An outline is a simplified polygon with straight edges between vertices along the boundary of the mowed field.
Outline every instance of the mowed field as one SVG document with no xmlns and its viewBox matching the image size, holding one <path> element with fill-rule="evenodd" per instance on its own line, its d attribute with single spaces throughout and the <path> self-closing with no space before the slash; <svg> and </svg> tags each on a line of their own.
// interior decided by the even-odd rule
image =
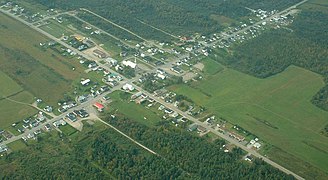
<svg viewBox="0 0 328 180">
<path fill-rule="evenodd" d="M 34 96 L 43 99 L 47 104 L 56 105 L 58 100 L 62 99 L 65 93 L 71 91 L 73 87 L 71 85 L 73 80 L 77 79 L 84 73 L 84 69 L 79 64 L 77 60 L 65 58 L 53 50 L 49 49 L 42 49 L 39 45 L 40 42 L 46 42 L 50 40 L 40 34 L 17 21 L 2 14 L 0 14 L 0 70 L 5 73 L 25 90 L 29 92 Z M 71 70 L 75 66 L 75 71 Z"/>
<path fill-rule="evenodd" d="M 301 68 L 291 66 L 283 72 L 275 76 L 265 79 L 259 79 L 239 72 L 231 69 L 226 69 L 212 76 L 203 81 L 194 83 L 189 86 L 174 86 L 170 88 L 179 94 L 183 94 L 192 99 L 198 104 L 203 106 L 220 117 L 224 117 L 229 121 L 243 127 L 267 142 L 293 155 L 299 159 L 305 161 L 327 173 L 328 171 L 328 138 L 321 135 L 320 132 L 324 126 L 328 123 L 328 113 L 312 105 L 310 101 L 313 95 L 324 85 L 322 77 L 319 75 Z"/>
</svg>

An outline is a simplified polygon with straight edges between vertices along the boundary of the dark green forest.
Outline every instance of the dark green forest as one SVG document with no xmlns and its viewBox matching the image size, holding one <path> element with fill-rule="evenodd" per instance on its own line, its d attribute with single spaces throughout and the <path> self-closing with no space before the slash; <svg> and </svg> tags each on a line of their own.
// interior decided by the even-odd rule
<svg viewBox="0 0 328 180">
<path fill-rule="evenodd" d="M 224 153 L 220 148 L 225 142 L 221 140 L 209 141 L 205 139 L 195 136 L 184 130 L 175 128 L 168 124 L 163 123 L 153 128 L 149 128 L 139 124 L 134 121 L 124 118 L 119 115 L 114 119 L 108 117 L 109 122 L 113 124 L 123 131 L 153 150 L 159 154 L 154 155 L 142 149 L 114 131 L 110 129 L 88 126 L 82 132 L 70 136 L 56 135 L 41 138 L 38 143 L 33 144 L 20 151 L 11 153 L 0 160 L 0 178 L 5 179 L 293 179 L 293 177 L 285 174 L 260 160 L 256 160 L 249 164 L 241 159 L 246 154 L 239 149 L 234 149 L 229 153 Z"/>
<path fill-rule="evenodd" d="M 177 1 L 171 0 L 164 0 L 160 1 L 156 0 L 105 0 L 94 0 L 90 1 L 72 0 L 29 0 L 27 1 L 40 3 L 50 8 L 56 8 L 68 10 L 75 10 L 81 8 L 85 8 L 93 11 L 115 22 L 128 29 L 137 33 L 141 36 L 146 38 L 167 41 L 168 36 L 137 21 L 141 20 L 152 25 L 165 30 L 176 35 L 188 35 L 196 33 L 207 34 L 219 32 L 223 27 L 218 23 L 219 22 L 211 17 L 215 16 L 222 16 L 237 20 L 249 15 L 251 12 L 244 7 L 249 7 L 254 9 L 261 8 L 265 10 L 282 9 L 287 7 L 300 1 L 301 0 L 246 0 L 231 0 L 227 1 L 223 0 L 181 0 Z M 96 24 L 100 19 L 91 21 Z M 89 17 L 85 20 L 91 20 L 92 17 Z"/>
<path fill-rule="evenodd" d="M 232 54 L 226 54 L 226 58 L 221 58 L 220 62 L 230 67 L 254 76 L 261 78 L 265 78 L 279 73 L 283 71 L 290 65 L 295 65 L 312 71 L 322 75 L 328 84 L 328 13 L 319 11 L 304 10 L 298 15 L 294 22 L 290 25 L 289 29 L 282 29 L 269 31 L 258 37 L 240 45 L 235 48 Z M 312 102 L 319 107 L 325 110 L 328 110 L 328 85 L 326 85 L 314 96 Z"/>
</svg>

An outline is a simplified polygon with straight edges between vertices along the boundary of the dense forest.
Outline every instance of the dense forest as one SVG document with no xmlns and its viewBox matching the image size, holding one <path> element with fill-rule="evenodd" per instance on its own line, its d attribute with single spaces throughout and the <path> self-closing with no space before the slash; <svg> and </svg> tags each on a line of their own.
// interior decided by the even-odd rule
<svg viewBox="0 0 328 180">
<path fill-rule="evenodd" d="M 293 24 L 287 29 L 274 30 L 267 32 L 260 36 L 236 47 L 232 54 L 226 55 L 226 58 L 221 58 L 220 60 L 223 64 L 241 71 L 261 78 L 265 78 L 274 75 L 283 71 L 290 65 L 296 65 L 320 74 L 325 78 L 325 82 L 328 83 L 328 13 L 317 11 L 304 10 L 298 15 Z M 312 103 L 323 109 L 328 110 L 328 84 L 313 97 Z"/>
<path fill-rule="evenodd" d="M 90 1 L 72 0 L 56 0 L 52 1 L 46 0 L 28 0 L 28 1 L 40 3 L 50 8 L 71 9 L 85 8 L 93 11 L 137 33 L 142 37 L 164 41 L 170 37 L 143 24 L 137 20 L 141 20 L 152 25 L 165 30 L 176 35 L 188 35 L 196 33 L 200 33 L 204 34 L 215 33 L 222 30 L 221 22 L 212 17 L 223 17 L 237 20 L 248 15 L 251 12 L 244 7 L 255 8 L 253 9 L 261 8 L 266 10 L 281 9 L 285 8 L 300 1 L 301 0 L 246 0 L 231 0 L 227 1 L 223 0 L 181 0 L 177 1 L 171 0 L 164 0 L 160 1 L 156 0 L 105 0 L 94 0 Z M 99 19 L 91 22 L 96 23 L 101 20 Z"/>
<path fill-rule="evenodd" d="M 181 129 L 177 129 L 169 124 L 163 123 L 153 128 L 149 128 L 126 118 L 121 118 L 119 114 L 115 119 L 108 117 L 109 122 L 156 152 L 158 155 L 151 154 L 134 144 L 129 140 L 110 129 L 105 129 L 97 127 L 85 127 L 82 133 L 74 134 L 69 137 L 61 135 L 54 135 L 41 138 L 38 143 L 35 143 L 18 152 L 14 152 L 0 159 L 0 179 L 38 179 L 42 178 L 49 179 L 166 179 L 294 179 L 260 160 L 255 160 L 251 163 L 243 162 L 242 157 L 246 154 L 239 149 L 233 149 L 229 154 L 220 149 L 225 142 L 221 140 L 210 141 L 193 135 L 186 131 Z"/>
</svg>

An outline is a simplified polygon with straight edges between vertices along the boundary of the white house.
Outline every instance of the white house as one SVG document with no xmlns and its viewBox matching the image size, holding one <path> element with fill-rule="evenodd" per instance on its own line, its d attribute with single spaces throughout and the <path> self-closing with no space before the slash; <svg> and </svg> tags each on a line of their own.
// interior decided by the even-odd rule
<svg viewBox="0 0 328 180">
<path fill-rule="evenodd" d="M 133 91 L 135 88 L 134 89 L 133 85 L 126 83 L 128 84 L 123 85 L 122 89 L 123 87 L 123 90 L 128 91 Z"/>
<path fill-rule="evenodd" d="M 129 61 L 127 61 L 123 60 L 122 63 L 124 66 L 127 66 L 132 68 L 135 69 L 137 65 L 136 63 Z"/>
<path fill-rule="evenodd" d="M 87 85 L 92 81 L 89 79 L 84 79 L 86 80 L 82 80 L 81 83 L 83 86 Z"/>
</svg>

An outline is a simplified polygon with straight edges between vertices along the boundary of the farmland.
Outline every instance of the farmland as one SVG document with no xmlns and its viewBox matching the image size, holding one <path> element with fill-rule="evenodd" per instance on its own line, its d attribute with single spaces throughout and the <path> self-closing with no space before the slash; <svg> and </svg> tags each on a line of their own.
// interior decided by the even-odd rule
<svg viewBox="0 0 328 180">
<path fill-rule="evenodd" d="M 0 34 L 0 38 L 1 42 L 0 47 L 0 70 L 4 72 L 25 90 L 32 94 L 36 97 L 41 98 L 47 103 L 51 105 L 56 105 L 58 101 L 63 98 L 63 94 L 72 90 L 71 83 L 73 80 L 78 79 L 83 72 L 83 68 L 78 66 L 78 62 L 73 59 L 69 59 L 62 56 L 53 50 L 49 49 L 42 49 L 39 45 L 39 43 L 49 41 L 46 38 L 14 20 L 1 14 L 0 17 L 1 21 Z M 74 71 L 72 71 L 72 67 L 76 67 Z M 19 29 L 19 31 L 12 31 L 15 29 Z"/>
<path fill-rule="evenodd" d="M 3 98 L 8 97 L 10 97 L 10 99 L 24 103 L 31 103 L 33 99 L 33 96 L 29 93 L 25 91 L 16 83 L 9 77 L 7 75 L 0 71 L 0 85 L 1 83 L 0 90 L 0 116 L 1 114 L 0 123 L 0 129 L 6 128 L 10 127 L 12 123 L 16 122 L 19 119 L 21 119 L 29 116 L 36 112 L 33 108 L 23 104 L 16 103 L 6 99 Z"/>
<path fill-rule="evenodd" d="M 205 81 L 197 82 L 184 86 L 174 87 L 170 88 L 178 93 L 187 96 L 200 105 L 204 106 L 218 116 L 226 119 L 231 122 L 239 125 L 272 144 L 289 153 L 294 154 L 297 158 L 302 159 L 325 172 L 327 172 L 328 152 L 328 142 L 326 137 L 320 135 L 320 131 L 327 123 L 328 113 L 312 105 L 310 101 L 312 97 L 324 84 L 322 77 L 319 75 L 303 69 L 291 65 L 289 68 L 280 74 L 264 79 L 259 79 L 239 72 L 231 69 L 226 69 L 213 76 L 209 76 Z"/>
</svg>

